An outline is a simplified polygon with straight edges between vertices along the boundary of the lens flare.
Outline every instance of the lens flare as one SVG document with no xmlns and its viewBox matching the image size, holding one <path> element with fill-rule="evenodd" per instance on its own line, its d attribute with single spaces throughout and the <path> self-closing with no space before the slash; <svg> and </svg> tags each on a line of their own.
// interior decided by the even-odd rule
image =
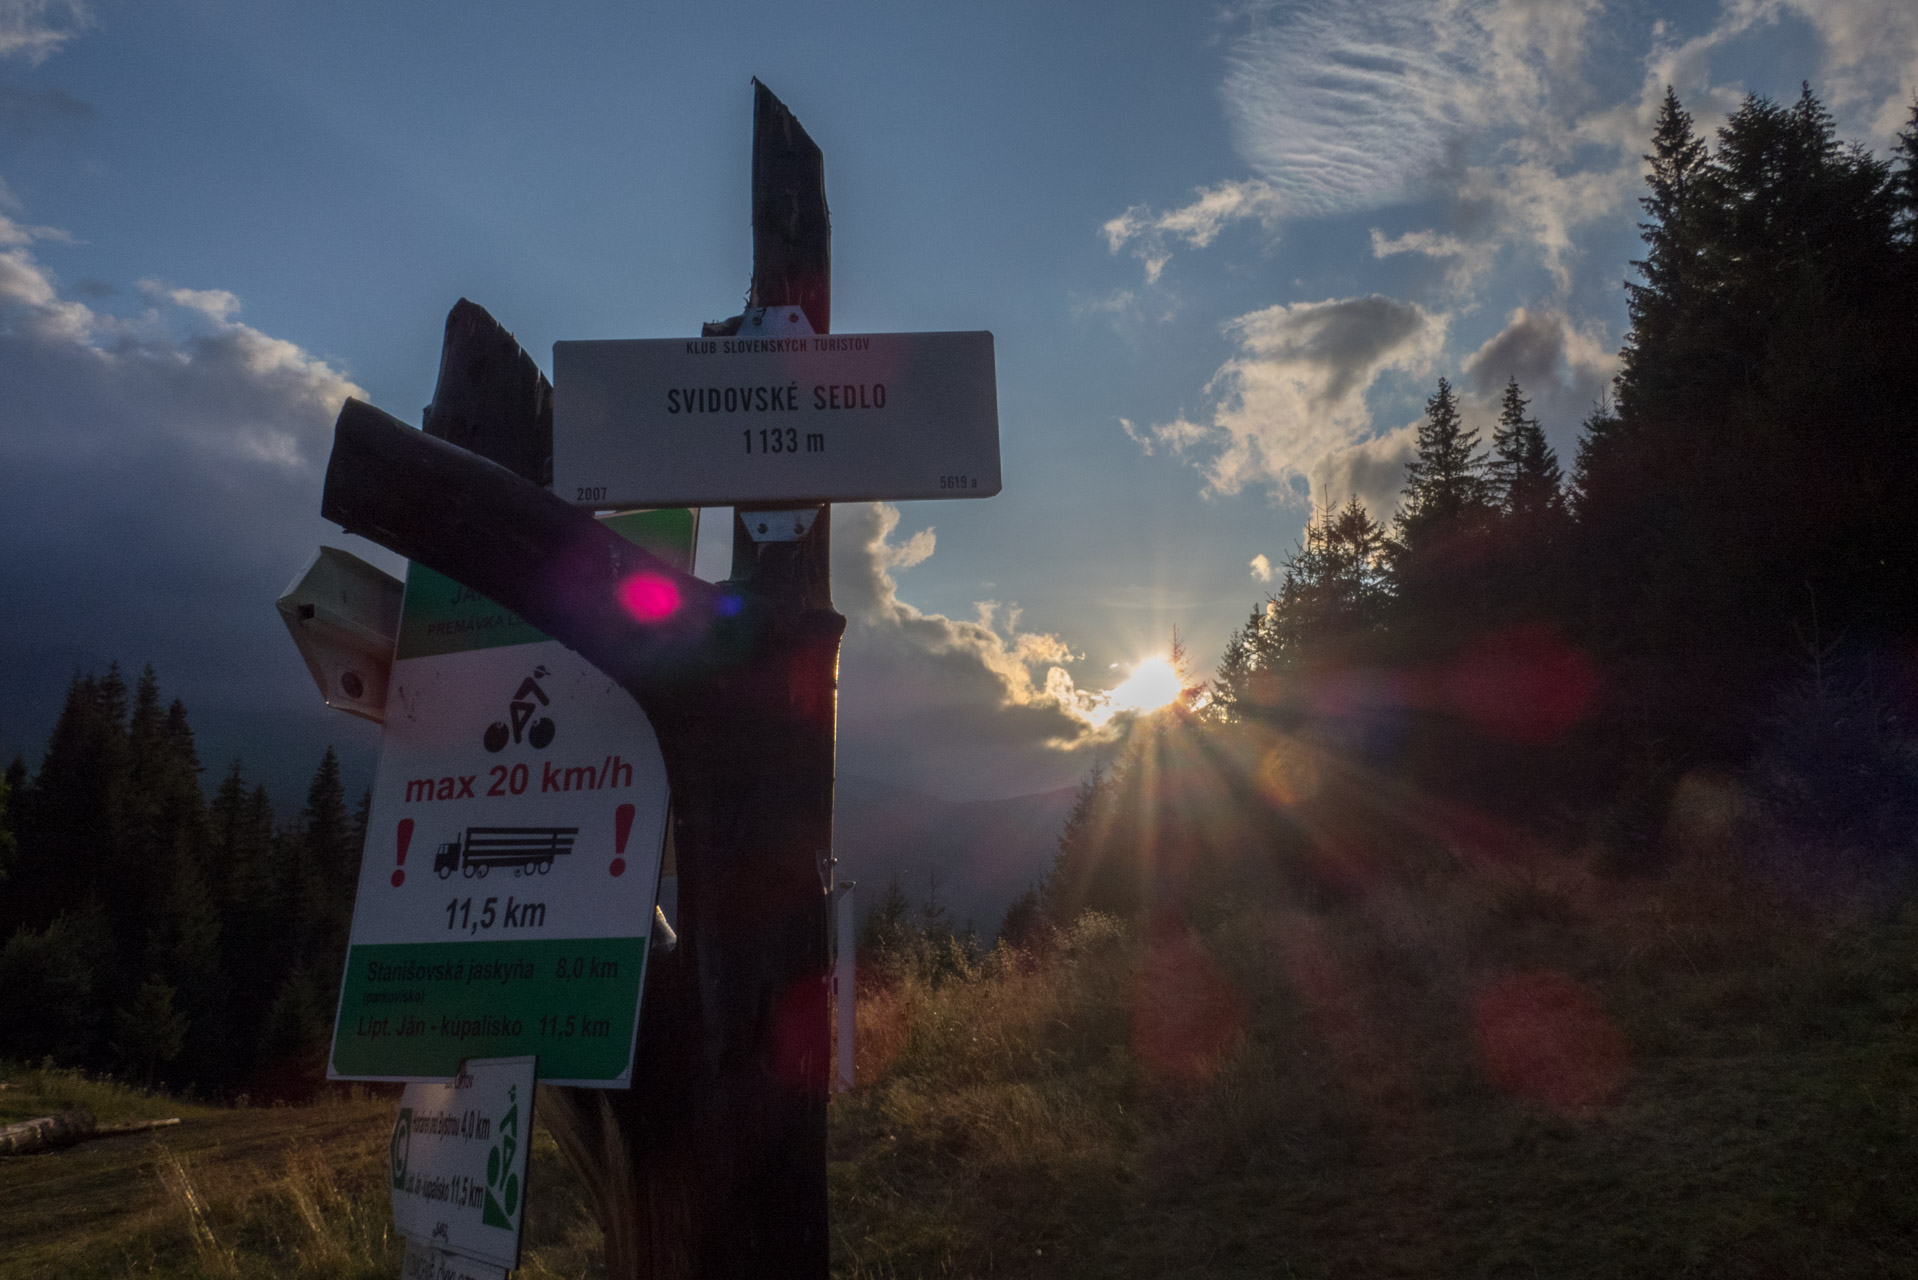
<svg viewBox="0 0 1918 1280">
<path fill-rule="evenodd" d="M 1571 978 L 1554 970 L 1504 976 L 1477 993 L 1472 1002 L 1473 1036 L 1487 1076 L 1502 1090 L 1570 1112 L 1611 1102 L 1622 1088 L 1628 1069 L 1628 1053 L 1623 1035 L 1592 996 Z"/>
<path fill-rule="evenodd" d="M 643 623 L 659 623 L 677 613 L 681 603 L 680 591 L 668 578 L 656 573 L 641 572 L 623 580 L 618 589 L 620 603 L 634 619 Z"/>
</svg>

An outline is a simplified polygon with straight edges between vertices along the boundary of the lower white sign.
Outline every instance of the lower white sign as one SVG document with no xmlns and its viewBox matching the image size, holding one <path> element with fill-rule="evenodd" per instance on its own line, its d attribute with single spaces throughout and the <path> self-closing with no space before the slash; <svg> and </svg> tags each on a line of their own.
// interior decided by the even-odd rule
<svg viewBox="0 0 1918 1280">
<path fill-rule="evenodd" d="M 508 1269 L 467 1258 L 406 1239 L 402 1268 L 402 1280 L 506 1280 Z"/>
<path fill-rule="evenodd" d="M 411 1242 L 505 1268 L 517 1266 L 526 1195 L 527 1152 L 531 1137 L 535 1057 L 468 1060 L 450 1083 L 412 1083 L 405 1088 L 389 1152 L 395 1229 Z"/>
</svg>

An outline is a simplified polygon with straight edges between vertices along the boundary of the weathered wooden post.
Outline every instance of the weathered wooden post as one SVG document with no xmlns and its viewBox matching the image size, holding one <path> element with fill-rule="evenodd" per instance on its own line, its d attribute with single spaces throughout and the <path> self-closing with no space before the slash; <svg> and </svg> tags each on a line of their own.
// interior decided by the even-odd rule
<svg viewBox="0 0 1918 1280">
<path fill-rule="evenodd" d="M 672 778 L 679 879 L 679 946 L 648 990 L 634 1087 L 626 1092 L 569 1092 L 566 1142 L 576 1161 L 607 1176 L 619 1197 L 602 1208 L 609 1276 L 825 1275 L 827 1268 L 825 1149 L 829 1046 L 825 980 L 832 804 L 838 644 L 845 622 L 832 608 L 829 579 L 830 509 L 821 507 L 799 539 L 763 540 L 748 512 L 735 512 L 731 590 L 766 618 L 779 639 L 761 660 L 734 669 L 711 697 L 689 697 L 654 719 Z M 830 235 L 821 152 L 777 97 L 755 80 L 752 180 L 753 272 L 749 307 L 798 307 L 821 334 L 830 323 Z M 736 319 L 704 327 L 708 335 L 736 332 Z"/>
<path fill-rule="evenodd" d="M 826 1274 L 825 1125 L 829 1048 L 825 989 L 838 641 L 845 622 L 831 607 L 828 508 L 803 512 L 803 536 L 763 539 L 750 513 L 735 513 L 733 577 L 718 590 L 658 567 L 643 551 L 594 538 L 590 518 L 483 473 L 477 484 L 458 455 L 415 448 L 372 408 L 351 403 L 342 414 L 323 508 L 329 517 L 479 589 L 594 660 L 635 692 L 657 731 L 672 788 L 679 877 L 679 945 L 650 968 L 631 1090 L 544 1089 L 543 1113 L 588 1186 L 605 1233 L 609 1277 Z M 531 359 L 484 310 L 463 300 L 449 314 L 438 382 L 425 433 L 497 463 L 522 481 L 545 486 L 552 478 L 552 388 Z M 752 308 L 799 307 L 819 334 L 830 322 L 830 238 L 821 153 L 783 104 L 755 80 Z M 631 620 L 608 613 L 621 577 L 641 570 L 674 580 L 693 625 L 655 628 L 648 644 L 622 645 Z M 450 501 L 408 502 L 393 481 L 438 476 Z M 572 582 L 539 561 L 569 547 L 585 564 Z M 588 597 L 608 607 L 595 616 L 577 606 Z M 486 544 L 504 534 L 518 556 Z M 730 334 L 738 317 L 705 330 Z"/>
<path fill-rule="evenodd" d="M 558 393 L 490 315 L 463 300 L 449 317 L 438 386 L 423 433 L 352 399 L 338 416 L 322 514 L 495 603 L 612 678 L 636 700 L 656 734 L 670 795 L 679 880 L 679 946 L 649 964 L 630 1089 L 545 1088 L 543 1111 L 594 1199 L 612 1278 L 822 1275 L 827 1271 L 825 1123 L 830 1051 L 826 986 L 838 646 L 846 622 L 831 606 L 828 502 L 992 497 L 1001 487 L 990 332 L 830 336 L 830 243 L 821 154 L 789 112 L 755 81 L 752 285 L 746 314 L 707 327 L 701 338 L 556 343 Z M 565 499 L 591 505 L 736 507 L 731 577 L 707 584 L 623 538 Z M 496 1054 L 565 1054 L 539 1037 L 572 1033 L 553 1010 L 520 1008 L 524 1022 L 476 1005 L 468 1022 L 401 1023 L 403 1036 L 431 1035 L 406 1060 L 364 1054 L 337 1078 L 417 1078 L 476 1054 L 465 1026 Z M 433 947 L 446 965 L 370 967 L 366 980 L 456 981 L 451 941 L 407 937 L 398 943 Z M 344 996 L 336 1047 L 386 1037 L 390 1023 Z M 360 881 L 368 921 L 393 918 L 403 875 Z M 588 1084 L 624 1079 L 622 1063 L 552 1077 Z M 436 803 L 429 778 L 400 773 L 392 791 Z M 571 792 L 571 769 L 542 772 L 539 791 Z M 397 863 L 414 821 L 394 825 Z M 442 778 L 441 794 L 475 779 Z"/>
</svg>

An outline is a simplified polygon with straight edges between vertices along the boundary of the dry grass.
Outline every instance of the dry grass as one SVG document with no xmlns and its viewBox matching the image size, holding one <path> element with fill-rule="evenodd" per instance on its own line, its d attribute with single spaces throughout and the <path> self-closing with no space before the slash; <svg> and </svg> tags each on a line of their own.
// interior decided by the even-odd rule
<svg viewBox="0 0 1918 1280">
<path fill-rule="evenodd" d="M 835 1101 L 832 1121 L 835 1273 L 844 1276 L 1894 1276 L 1918 1264 L 1918 911 L 1867 894 L 1808 896 L 1697 832 L 1668 876 L 1617 884 L 1592 875 L 1581 860 L 1536 851 L 1523 863 L 1421 866 L 1318 906 L 1246 903 L 1199 930 L 1123 931 L 1095 947 L 1067 944 L 1045 959 L 997 954 L 974 980 L 930 985 L 907 975 L 863 998 L 858 1092 Z"/>
<path fill-rule="evenodd" d="M 834 1099 L 830 1137 L 834 1273 L 841 1276 L 1427 1276 L 1909 1276 L 1918 1246 L 1918 910 L 1850 877 L 1781 874 L 1707 804 L 1674 838 L 1685 854 L 1665 876 L 1618 883 L 1590 873 L 1588 859 L 1533 849 L 1497 861 L 1419 847 L 1346 894 L 1241 898 L 1147 928 L 1087 917 L 1039 954 L 999 950 L 968 970 L 898 971 L 861 991 L 857 1091 Z M 180 1128 L 0 1164 L 0 1277 L 386 1277 L 399 1267 L 381 1175 L 392 1099 L 347 1093 L 309 1107 L 224 1109 L 181 1102 L 65 1073 L 0 1067 L 0 1118 L 84 1106 L 105 1122 L 181 1114 Z M 598 1275 L 598 1234 L 545 1129 L 535 1129 L 525 1275 L 543 1280 Z"/>
<path fill-rule="evenodd" d="M 383 1179 L 394 1100 L 353 1091 L 302 1107 L 224 1108 L 195 1105 L 66 1072 L 0 1068 L 1 1098 L 10 1115 L 83 1104 L 104 1122 L 179 1114 L 182 1126 L 153 1134 L 97 1141 L 61 1152 L 0 1161 L 0 1278 L 215 1277 L 225 1280 L 384 1280 L 399 1272 L 401 1244 L 392 1232 L 389 1194 Z M 599 1240 L 549 1134 L 535 1126 L 531 1178 L 543 1194 L 529 1198 L 525 1263 L 518 1274 L 540 1280 L 597 1274 Z"/>
</svg>

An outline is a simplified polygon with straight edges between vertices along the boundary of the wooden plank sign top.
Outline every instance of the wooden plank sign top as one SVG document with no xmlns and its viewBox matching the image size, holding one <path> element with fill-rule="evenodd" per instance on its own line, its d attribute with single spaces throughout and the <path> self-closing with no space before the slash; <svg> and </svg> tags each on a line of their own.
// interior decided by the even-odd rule
<svg viewBox="0 0 1918 1280">
<path fill-rule="evenodd" d="M 558 342 L 554 348 L 554 490 L 562 498 L 587 507 L 738 506 L 991 497 L 1001 490 L 993 335 L 982 332 L 737 336 L 682 339 Z"/>
</svg>

